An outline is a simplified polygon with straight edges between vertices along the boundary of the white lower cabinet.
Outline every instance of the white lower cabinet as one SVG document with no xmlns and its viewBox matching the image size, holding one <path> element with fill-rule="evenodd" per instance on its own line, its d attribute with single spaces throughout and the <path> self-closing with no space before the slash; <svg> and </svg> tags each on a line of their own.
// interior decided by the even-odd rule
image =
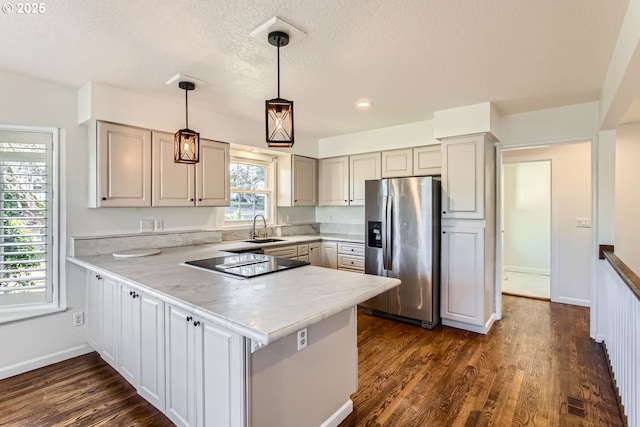
<svg viewBox="0 0 640 427">
<path fill-rule="evenodd" d="M 244 340 L 240 335 L 204 321 L 185 310 L 166 304 L 166 414 L 177 426 L 204 426 L 239 427 L 244 426 L 245 414 L 245 399 Z"/>
<path fill-rule="evenodd" d="M 337 242 L 322 242 L 321 246 L 322 250 L 322 256 L 324 267 L 329 268 L 338 269 L 338 255 Z"/>
<path fill-rule="evenodd" d="M 114 368 L 118 370 L 118 327 L 119 315 L 118 310 L 119 306 L 118 301 L 118 282 L 111 278 L 105 277 L 101 277 L 100 282 L 102 290 L 100 294 L 102 307 L 100 319 L 100 334 L 101 340 L 99 352 L 102 358 Z"/>
<path fill-rule="evenodd" d="M 135 290 L 123 284 L 119 284 L 120 317 L 119 328 L 119 347 L 118 370 L 138 391 L 140 395 L 159 409 L 164 411 L 165 397 L 164 329 L 164 303 L 155 298 Z"/>
<path fill-rule="evenodd" d="M 486 320 L 485 299 L 485 244 L 484 227 L 478 226 L 442 226 L 441 254 L 441 316 L 446 324 L 445 319 L 474 325 L 483 326 Z"/>
<path fill-rule="evenodd" d="M 315 242 L 313 243 L 309 243 L 309 253 L 308 260 L 311 264 L 311 265 L 323 267 L 324 265 L 322 258 L 321 243 L 319 242 Z"/>
</svg>

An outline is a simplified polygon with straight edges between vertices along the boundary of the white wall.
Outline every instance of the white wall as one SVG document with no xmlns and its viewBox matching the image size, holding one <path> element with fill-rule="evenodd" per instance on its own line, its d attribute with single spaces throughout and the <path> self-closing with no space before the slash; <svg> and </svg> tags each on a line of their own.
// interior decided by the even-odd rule
<svg viewBox="0 0 640 427">
<path fill-rule="evenodd" d="M 640 217 L 640 123 L 619 126 L 617 130 L 616 151 L 615 200 L 615 210 L 616 214 L 615 221 L 615 254 L 636 273 L 640 275 L 640 251 L 638 246 L 640 241 L 640 227 L 637 222 Z"/>
<path fill-rule="evenodd" d="M 548 275 L 550 271 L 551 201 L 551 174 L 550 161 L 530 162 L 503 164 L 503 269 L 507 270 Z"/>
<path fill-rule="evenodd" d="M 319 158 L 322 158 L 379 151 L 392 149 L 426 145 L 439 144 L 440 142 L 434 138 L 434 123 L 432 119 L 423 121 L 388 127 L 367 131 L 320 139 L 318 145 L 318 150 Z"/>
<path fill-rule="evenodd" d="M 503 152 L 504 161 L 513 162 L 551 160 L 552 178 L 552 238 L 551 261 L 551 297 L 553 301 L 588 306 L 591 300 L 591 285 L 592 237 L 590 228 L 576 228 L 576 218 L 591 218 L 591 143 L 576 143 L 572 144 L 553 145 L 548 147 Z"/>
<path fill-rule="evenodd" d="M 78 195 L 68 189 L 66 184 L 74 184 L 77 179 L 84 195 L 85 178 L 78 175 L 78 170 L 85 170 L 86 159 L 78 160 L 75 152 L 78 148 L 83 152 L 86 141 L 83 129 L 76 124 L 76 93 L 74 89 L 0 71 L 0 91 L 2 98 L 0 105 L 0 122 L 4 124 L 56 127 L 62 129 L 59 154 L 61 165 L 60 193 L 61 243 L 67 233 L 73 232 L 77 215 L 70 208 Z M 84 277 L 79 270 L 65 269 L 63 261 L 60 277 L 62 299 L 66 301 L 67 311 L 37 318 L 0 325 L 0 340 L 2 347 L 0 354 L 0 376 L 9 375 L 13 373 L 61 360 L 86 351 L 86 334 L 85 327 L 73 327 L 72 314 L 77 311 L 85 311 Z M 61 246 L 60 259 L 65 260 L 66 254 L 64 242 Z"/>
</svg>

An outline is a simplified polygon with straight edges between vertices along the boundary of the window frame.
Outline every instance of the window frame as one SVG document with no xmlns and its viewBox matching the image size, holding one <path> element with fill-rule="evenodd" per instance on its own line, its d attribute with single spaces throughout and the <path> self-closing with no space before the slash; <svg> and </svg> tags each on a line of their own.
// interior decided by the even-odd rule
<svg viewBox="0 0 640 427">
<path fill-rule="evenodd" d="M 272 228 L 276 223 L 276 199 L 277 195 L 275 177 L 275 158 L 268 156 L 246 152 L 232 153 L 230 159 L 230 166 L 234 163 L 239 163 L 266 167 L 266 189 L 257 191 L 242 191 L 246 193 L 268 193 L 268 205 L 266 209 L 268 213 L 267 226 Z M 220 210 L 220 223 L 224 229 L 245 228 L 252 225 L 253 219 L 245 220 L 227 221 L 225 218 L 225 207 Z M 234 188 L 230 188 L 230 193 L 235 192 Z"/>
<path fill-rule="evenodd" d="M 0 131 L 7 132 L 43 133 L 51 136 L 51 147 L 47 151 L 47 186 L 51 189 L 46 196 L 51 197 L 48 201 L 47 217 L 46 250 L 51 255 L 47 259 L 46 278 L 47 288 L 44 302 L 30 302 L 4 305 L 0 303 L 0 323 L 48 314 L 54 312 L 63 311 L 61 295 L 60 270 L 60 210 L 59 198 L 60 190 L 60 160 L 59 156 L 60 148 L 60 133 L 58 128 L 29 126 L 21 126 L 0 124 Z"/>
</svg>

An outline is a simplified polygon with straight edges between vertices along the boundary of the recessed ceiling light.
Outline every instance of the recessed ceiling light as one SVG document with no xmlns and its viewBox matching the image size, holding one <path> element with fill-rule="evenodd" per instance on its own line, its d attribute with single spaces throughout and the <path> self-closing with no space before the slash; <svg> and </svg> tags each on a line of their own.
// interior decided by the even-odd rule
<svg viewBox="0 0 640 427">
<path fill-rule="evenodd" d="M 356 106 L 360 109 L 367 109 L 371 106 L 371 102 L 367 99 L 361 99 L 356 102 Z"/>
<path fill-rule="evenodd" d="M 254 153 L 259 153 L 262 152 L 258 149 L 251 149 L 251 152 Z"/>
</svg>

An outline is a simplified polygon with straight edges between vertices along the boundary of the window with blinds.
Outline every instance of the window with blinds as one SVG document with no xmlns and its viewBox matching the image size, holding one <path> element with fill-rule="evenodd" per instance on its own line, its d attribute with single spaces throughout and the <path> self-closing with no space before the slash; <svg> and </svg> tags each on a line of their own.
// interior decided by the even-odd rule
<svg viewBox="0 0 640 427">
<path fill-rule="evenodd" d="M 57 270 L 53 264 L 57 259 L 54 249 L 54 224 L 55 212 L 53 200 L 54 177 L 53 146 L 53 134 L 48 132 L 6 130 L 0 129 L 0 307 L 52 303 L 54 298 L 54 277 Z"/>
</svg>

